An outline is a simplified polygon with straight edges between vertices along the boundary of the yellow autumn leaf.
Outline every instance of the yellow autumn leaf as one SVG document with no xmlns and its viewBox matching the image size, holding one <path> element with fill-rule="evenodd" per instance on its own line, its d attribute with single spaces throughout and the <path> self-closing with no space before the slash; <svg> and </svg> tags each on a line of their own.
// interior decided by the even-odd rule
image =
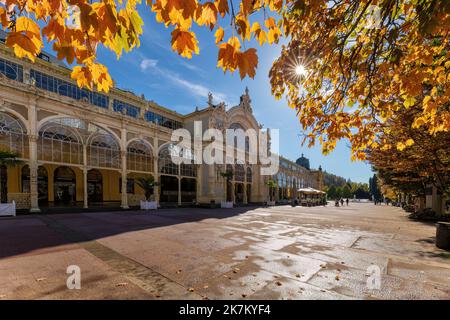
<svg viewBox="0 0 450 320">
<path fill-rule="evenodd" d="M 414 145 L 415 141 L 414 140 L 410 138 L 411 139 L 408 139 L 405 143 L 406 146 L 409 147 L 413 145 Z"/>
<path fill-rule="evenodd" d="M 33 33 L 36 37 L 40 37 L 40 28 L 38 24 L 31 19 L 27 17 L 24 16 L 20 16 L 20 17 L 16 19 L 15 26 L 15 31 L 18 32 L 29 32 Z"/>
<path fill-rule="evenodd" d="M 225 32 L 224 34 L 224 29 L 221 27 L 219 27 L 215 33 L 216 43 L 217 44 L 223 41 L 224 36 Z"/>
<path fill-rule="evenodd" d="M 404 101 L 404 103 L 403 103 L 406 108 L 409 108 L 415 105 L 416 101 L 417 100 L 413 97 L 406 97 Z"/>
<path fill-rule="evenodd" d="M 176 28 L 172 33 L 172 49 L 183 57 L 192 58 L 192 53 L 198 54 L 199 52 L 198 42 L 196 38 L 194 33 L 190 31 L 186 31 Z"/>
<path fill-rule="evenodd" d="M 396 148 L 400 151 L 403 151 L 406 147 L 406 145 L 402 142 L 398 142 L 396 147 L 398 147 Z"/>
</svg>

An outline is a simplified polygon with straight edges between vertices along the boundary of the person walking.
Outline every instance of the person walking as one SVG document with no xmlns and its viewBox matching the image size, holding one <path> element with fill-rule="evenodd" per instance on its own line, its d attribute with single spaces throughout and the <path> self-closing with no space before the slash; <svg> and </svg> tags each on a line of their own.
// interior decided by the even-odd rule
<svg viewBox="0 0 450 320">
<path fill-rule="evenodd" d="M 346 202 L 347 206 L 349 206 L 349 199 L 347 197 Z"/>
<path fill-rule="evenodd" d="M 341 206 L 344 206 L 344 201 L 342 197 L 340 201 L 341 202 Z"/>
</svg>

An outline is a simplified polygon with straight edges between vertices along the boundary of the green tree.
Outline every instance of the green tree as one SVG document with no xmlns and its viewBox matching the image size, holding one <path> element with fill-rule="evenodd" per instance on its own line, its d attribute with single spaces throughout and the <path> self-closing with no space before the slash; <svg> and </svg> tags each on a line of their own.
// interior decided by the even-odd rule
<svg viewBox="0 0 450 320">
<path fill-rule="evenodd" d="M 136 179 L 136 182 L 140 188 L 141 187 L 144 190 L 146 199 L 149 202 L 154 192 L 154 188 L 157 184 L 154 179 L 153 177 L 141 177 Z"/>
<path fill-rule="evenodd" d="M 21 156 L 17 153 L 8 151 L 4 151 L 0 150 L 0 167 L 3 166 L 10 167 L 19 165 L 23 163 L 24 162 L 19 159 L 17 159 Z M 6 199 L 6 195 L 4 194 L 4 190 L 2 190 L 2 186 L 3 184 L 1 180 L 1 174 L 0 176 L 0 197 L 3 201 L 4 200 Z"/>
<path fill-rule="evenodd" d="M 373 177 L 369 179 L 370 194 L 373 200 L 380 199 L 381 199 L 381 192 L 379 188 L 378 182 L 378 178 L 376 174 L 375 173 Z"/>
<path fill-rule="evenodd" d="M 328 190 L 327 195 L 328 198 L 331 199 L 336 199 L 337 197 L 337 189 L 335 185 L 331 185 Z"/>
<path fill-rule="evenodd" d="M 351 188 L 348 184 L 346 185 L 342 188 L 342 197 L 345 198 L 350 198 L 352 197 L 352 193 Z"/>
<path fill-rule="evenodd" d="M 269 188 L 269 195 L 270 201 L 273 201 L 273 197 L 274 191 L 276 188 L 277 184 L 274 180 L 270 179 L 269 179 L 267 183 L 267 185 Z"/>
</svg>

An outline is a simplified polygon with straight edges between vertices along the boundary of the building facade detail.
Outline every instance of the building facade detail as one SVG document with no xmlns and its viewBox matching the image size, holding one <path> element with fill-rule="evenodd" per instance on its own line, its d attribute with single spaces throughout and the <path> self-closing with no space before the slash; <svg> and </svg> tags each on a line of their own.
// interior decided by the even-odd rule
<svg viewBox="0 0 450 320">
<path fill-rule="evenodd" d="M 259 164 L 239 163 L 224 165 L 174 164 L 169 156 L 171 134 L 175 129 L 184 128 L 194 134 L 194 121 L 201 121 L 204 129 L 217 129 L 223 131 L 231 127 L 260 130 L 262 128 L 253 115 L 249 90 L 245 90 L 238 105 L 228 109 L 224 102 L 215 105 L 211 94 L 205 107 L 184 116 L 129 92 L 115 88 L 108 94 L 100 93 L 78 88 L 70 78 L 70 70 L 59 63 L 39 59 L 34 63 L 16 58 L 0 41 L 0 150 L 16 152 L 24 163 L 20 166 L 0 168 L 0 193 L 2 202 L 15 200 L 19 208 L 37 212 L 46 207 L 72 206 L 89 207 L 109 204 L 127 208 L 135 206 L 144 198 L 144 193 L 135 182 L 137 178 L 151 176 L 159 183 L 154 189 L 154 199 L 162 205 L 218 204 L 227 197 L 236 204 L 262 203 L 268 200 L 267 177 L 261 177 Z M 274 178 L 279 184 L 279 199 L 285 199 L 294 194 L 287 189 L 302 186 L 301 182 L 317 187 L 312 181 L 314 173 L 297 169 L 295 176 L 282 166 L 279 174 Z M 234 174 L 229 181 L 221 175 L 227 170 Z"/>
</svg>

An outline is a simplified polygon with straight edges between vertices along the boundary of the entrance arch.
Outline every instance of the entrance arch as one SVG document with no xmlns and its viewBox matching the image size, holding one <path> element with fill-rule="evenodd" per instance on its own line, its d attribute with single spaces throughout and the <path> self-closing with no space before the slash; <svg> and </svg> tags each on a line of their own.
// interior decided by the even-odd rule
<svg viewBox="0 0 450 320">
<path fill-rule="evenodd" d="M 244 188 L 244 184 L 242 183 L 236 183 L 235 186 L 235 199 L 236 203 L 243 203 L 244 201 L 244 192 L 245 192 Z"/>
<path fill-rule="evenodd" d="M 0 202 L 3 203 L 7 203 L 8 201 L 7 196 L 8 192 L 7 187 L 7 178 L 8 180 L 7 173 L 7 168 L 5 165 L 1 165 L 3 166 L 0 166 Z"/>
<path fill-rule="evenodd" d="M 76 203 L 76 176 L 73 170 L 66 166 L 62 166 L 55 169 L 54 176 L 54 200 L 55 204 L 62 205 L 71 205 Z"/>
<path fill-rule="evenodd" d="M 181 181 L 181 202 L 186 203 L 192 203 L 196 201 L 196 179 L 194 178 L 182 178 Z"/>
<path fill-rule="evenodd" d="M 169 176 L 163 175 L 160 178 L 161 182 L 160 183 L 160 202 L 165 203 L 178 203 L 178 178 L 173 176 Z"/>
<path fill-rule="evenodd" d="M 42 166 L 38 166 L 38 201 L 39 205 L 46 205 L 48 202 L 48 173 L 46 168 Z M 28 165 L 25 165 L 21 171 L 21 178 L 22 184 L 21 183 L 22 193 L 30 193 L 30 169 Z"/>
<path fill-rule="evenodd" d="M 100 171 L 96 169 L 93 169 L 88 171 L 87 176 L 87 182 L 88 202 L 90 203 L 103 202 L 103 190 L 102 175 Z"/>
</svg>

